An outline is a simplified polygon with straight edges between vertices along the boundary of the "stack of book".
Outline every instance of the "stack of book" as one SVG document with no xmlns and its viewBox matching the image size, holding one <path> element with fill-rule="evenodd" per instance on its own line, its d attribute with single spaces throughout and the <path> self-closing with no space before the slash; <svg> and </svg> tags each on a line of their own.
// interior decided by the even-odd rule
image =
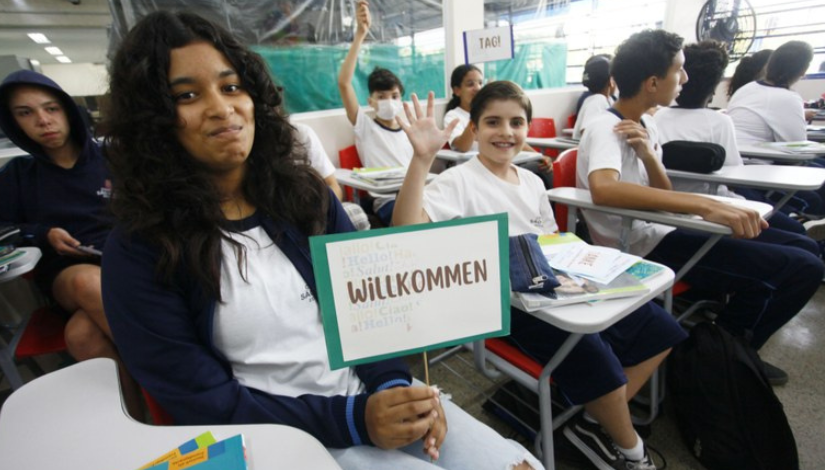
<svg viewBox="0 0 825 470">
<path fill-rule="evenodd" d="M 771 149 L 787 153 L 800 154 L 825 154 L 825 145 L 817 142 L 806 140 L 808 141 L 776 142 L 766 142 L 759 144 L 762 146 Z"/>
<path fill-rule="evenodd" d="M 248 469 L 243 435 L 237 435 L 221 441 L 217 441 L 210 431 L 198 436 L 176 448 L 156 458 L 137 470 L 178 470 L 182 469 L 199 470 L 244 470 Z"/>
<path fill-rule="evenodd" d="M 377 167 L 375 168 L 355 168 L 352 172 L 352 176 L 360 180 L 376 186 L 383 186 L 402 183 L 406 174 L 406 168 L 402 167 Z"/>
<path fill-rule="evenodd" d="M 0 246 L 0 274 L 6 272 L 9 268 L 12 262 L 21 257 L 26 253 L 22 250 L 18 249 L 13 248 L 8 246 L 9 250 L 4 249 L 4 246 Z"/>
<path fill-rule="evenodd" d="M 572 233 L 563 233 L 539 236 L 538 241 L 557 279 L 562 284 L 552 292 L 544 293 L 513 293 L 517 305 L 527 311 L 533 311 L 543 308 L 585 302 L 593 302 L 602 300 L 642 295 L 650 291 L 643 281 L 665 270 L 662 266 L 650 263 L 637 256 L 627 254 L 611 248 L 589 245 Z"/>
</svg>

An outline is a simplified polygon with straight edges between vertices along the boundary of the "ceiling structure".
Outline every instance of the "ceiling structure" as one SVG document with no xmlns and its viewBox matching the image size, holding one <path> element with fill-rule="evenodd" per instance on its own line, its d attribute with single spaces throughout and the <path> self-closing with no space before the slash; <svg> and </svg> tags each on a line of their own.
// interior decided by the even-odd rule
<svg viewBox="0 0 825 470">
<path fill-rule="evenodd" d="M 302 13 L 300 20 L 321 42 L 344 42 L 348 40 L 344 16 L 349 16 L 348 4 L 354 0 L 269 0 L 257 2 L 247 2 L 240 0 L 0 0 L 0 56 L 15 55 L 20 58 L 37 60 L 44 65 L 58 64 L 56 57 L 45 50 L 45 46 L 56 46 L 74 63 L 105 64 L 111 35 L 117 36 L 123 25 L 132 26 L 134 17 L 154 8 L 171 6 L 194 11 L 209 9 L 221 16 L 232 15 L 238 12 L 249 13 L 248 20 L 237 21 L 246 28 L 247 23 L 261 22 L 257 9 L 268 12 L 268 19 L 274 18 L 267 28 L 283 19 L 283 14 Z M 441 0 L 370 0 L 381 33 L 377 39 L 389 39 L 415 31 L 439 27 L 441 23 Z M 554 4 L 567 4 L 571 0 L 485 0 L 488 20 L 521 11 L 539 11 Z M 244 30 L 235 31 L 250 42 L 263 41 L 271 38 L 271 31 L 258 29 L 249 34 Z M 35 31 L 48 37 L 52 44 L 37 44 L 26 35 Z M 119 21 L 113 21 L 111 8 L 118 11 Z"/>
<path fill-rule="evenodd" d="M 112 23 L 108 0 L 0 0 L 0 55 L 15 55 L 19 57 L 37 60 L 42 64 L 58 64 L 57 59 L 43 48 L 46 46 L 56 46 L 74 63 L 105 63 L 108 43 L 108 29 Z M 26 35 L 33 32 L 43 33 L 50 40 L 52 44 L 37 44 Z"/>
</svg>

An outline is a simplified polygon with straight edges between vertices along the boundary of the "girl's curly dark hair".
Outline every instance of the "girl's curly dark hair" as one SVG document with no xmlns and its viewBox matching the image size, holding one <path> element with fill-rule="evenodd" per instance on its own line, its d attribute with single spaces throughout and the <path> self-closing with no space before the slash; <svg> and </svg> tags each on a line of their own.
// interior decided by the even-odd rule
<svg viewBox="0 0 825 470">
<path fill-rule="evenodd" d="M 181 265 L 203 286 L 206 293 L 220 299 L 220 249 L 228 224 L 220 208 L 221 196 L 207 168 L 187 153 L 176 137 L 176 104 L 169 85 L 170 51 L 199 41 L 209 42 L 228 59 L 254 103 L 255 139 L 249 156 L 242 189 L 248 201 L 270 218 L 291 223 L 308 235 L 324 233 L 329 194 L 323 181 L 308 165 L 305 152 L 294 140 L 294 130 L 281 111 L 282 96 L 272 80 L 262 59 L 239 43 L 228 31 L 196 15 L 182 12 L 159 11 L 146 16 L 125 37 L 110 67 L 110 97 L 107 115 L 106 157 L 114 177 L 112 210 L 125 232 L 138 234 L 161 249 L 157 273 L 167 282 Z"/>
</svg>

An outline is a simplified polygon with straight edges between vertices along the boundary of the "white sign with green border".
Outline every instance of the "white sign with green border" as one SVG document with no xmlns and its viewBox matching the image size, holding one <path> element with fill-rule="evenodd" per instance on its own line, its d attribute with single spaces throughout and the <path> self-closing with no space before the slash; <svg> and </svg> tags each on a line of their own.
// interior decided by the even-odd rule
<svg viewBox="0 0 825 470">
<path fill-rule="evenodd" d="M 444 222 L 311 237 L 310 245 L 331 368 L 336 369 L 468 342 L 488 337 L 508 335 L 510 326 L 508 221 L 505 213 Z"/>
</svg>

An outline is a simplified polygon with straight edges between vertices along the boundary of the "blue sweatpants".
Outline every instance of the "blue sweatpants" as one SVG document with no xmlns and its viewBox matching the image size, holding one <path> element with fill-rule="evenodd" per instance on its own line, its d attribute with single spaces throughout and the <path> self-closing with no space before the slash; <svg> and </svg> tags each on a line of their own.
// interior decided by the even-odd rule
<svg viewBox="0 0 825 470">
<path fill-rule="evenodd" d="M 761 233 L 759 237 L 750 240 L 723 238 L 685 275 L 684 280 L 697 289 L 731 295 L 729 304 L 716 322 L 733 334 L 750 338 L 751 347 L 758 349 L 780 328 L 798 313 L 815 293 L 823 278 L 825 267 L 819 257 L 819 246 L 807 236 L 770 228 Z M 667 265 L 676 272 L 696 252 L 707 239 L 708 235 L 678 229 L 669 233 L 645 258 Z"/>
</svg>

